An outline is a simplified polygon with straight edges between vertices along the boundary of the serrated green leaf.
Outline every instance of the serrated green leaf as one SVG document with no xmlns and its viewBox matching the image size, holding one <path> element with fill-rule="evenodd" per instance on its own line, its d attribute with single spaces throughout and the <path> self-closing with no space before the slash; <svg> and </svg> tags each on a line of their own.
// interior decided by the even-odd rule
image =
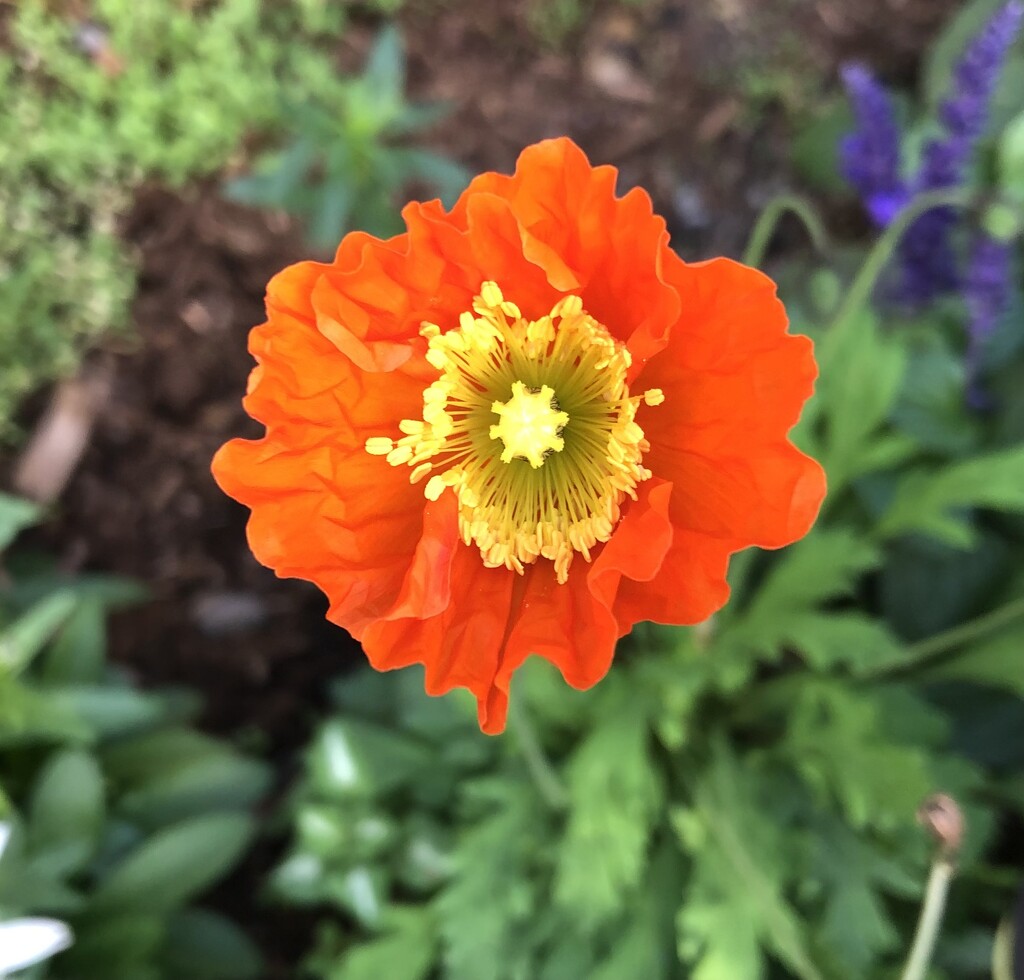
<svg viewBox="0 0 1024 980">
<path fill-rule="evenodd" d="M 892 421 L 899 430 L 923 447 L 951 455 L 961 455 L 971 449 L 978 439 L 979 429 L 976 418 L 965 411 L 965 371 L 963 357 L 954 354 L 933 330 L 914 336 L 910 345 L 908 366 L 898 400 L 892 411 Z"/>
<path fill-rule="evenodd" d="M 914 533 L 927 534 L 955 547 L 969 548 L 975 540 L 975 532 L 965 511 L 974 508 L 988 508 L 1013 512 L 1024 512 L 1024 447 L 1014 447 L 934 469 L 917 468 L 901 479 L 895 498 L 875 531 L 881 539 Z"/>
<path fill-rule="evenodd" d="M 326 976 L 326 980 L 380 980 L 385 977 L 389 980 L 422 980 L 431 975 L 437 953 L 437 936 L 432 918 L 426 909 L 410 907 L 395 907 L 391 912 L 389 919 L 391 929 L 379 938 L 353 948 Z"/>
<path fill-rule="evenodd" d="M 816 936 L 832 957 L 833 968 L 828 974 L 846 980 L 858 980 L 871 974 L 871 968 L 880 955 L 897 948 L 900 937 L 886 906 L 886 895 L 913 898 L 920 894 L 921 884 L 911 855 L 887 855 L 875 841 L 860 837 L 833 814 L 820 810 L 813 824 L 802 837 L 808 848 L 808 878 L 805 884 L 811 886 L 815 905 L 823 908 Z"/>
<path fill-rule="evenodd" d="M 103 775 L 94 757 L 88 752 L 77 749 L 67 749 L 52 756 L 41 770 L 34 784 L 28 811 L 28 838 L 36 867 L 46 870 L 55 877 L 66 877 L 81 869 L 94 855 L 105 814 L 105 795 Z"/>
<path fill-rule="evenodd" d="M 785 709 L 788 725 L 783 748 L 809 787 L 826 798 L 832 796 L 838 800 L 851 826 L 858 828 L 872 826 L 886 829 L 912 825 L 919 802 L 934 790 L 929 754 L 921 744 L 910 744 L 889 732 L 892 715 L 916 713 L 922 724 L 929 721 L 925 704 L 898 686 L 867 692 L 830 679 L 805 678 L 790 687 Z M 918 731 L 917 741 L 924 742 L 922 731 Z"/>
<path fill-rule="evenodd" d="M 861 668 L 895 659 L 898 653 L 896 643 L 882 625 L 867 621 L 859 614 L 831 614 L 820 610 L 821 605 L 850 595 L 861 576 L 881 563 L 880 550 L 849 528 L 834 528 L 814 532 L 784 552 L 760 584 L 747 609 L 727 620 L 715 643 L 716 651 L 733 652 L 746 651 L 756 657 L 775 658 L 788 647 L 802 651 L 812 663 L 823 668 L 842 663 Z"/>
<path fill-rule="evenodd" d="M 217 881 L 232 868 L 249 843 L 254 830 L 252 819 L 240 814 L 218 814 L 192 818 L 154 834 L 124 858 L 98 887 L 92 898 L 91 907 L 95 910 L 133 909 L 142 912 L 163 912 L 180 907 Z"/>
<path fill-rule="evenodd" d="M 827 429 L 822 451 L 822 462 L 828 476 L 830 496 L 834 496 L 853 478 L 872 471 L 878 463 L 873 456 L 875 442 L 896 401 L 906 369 L 906 352 L 900 337 L 883 333 L 875 316 L 866 310 L 824 335 L 817 347 L 821 372 L 816 399 Z"/>
<path fill-rule="evenodd" d="M 820 671 L 829 670 L 843 665 L 854 675 L 867 674 L 879 668 L 897 666 L 904 655 L 904 648 L 884 623 L 861 612 L 809 612 L 789 617 L 785 629 L 785 642 L 801 653 L 811 666 Z"/>
<path fill-rule="evenodd" d="M 644 710 L 638 700 L 623 698 L 608 708 L 569 760 L 565 772 L 569 801 L 569 814 L 564 837 L 558 851 L 554 888 L 555 899 L 586 930 L 597 928 L 630 904 L 643 876 L 649 839 L 660 809 L 662 793 L 658 772 L 649 752 L 649 730 Z"/>
<path fill-rule="evenodd" d="M 756 979 L 765 975 L 763 949 L 778 957 L 801 980 L 821 980 L 822 975 L 809 952 L 804 925 L 784 897 L 785 882 L 791 871 L 778 829 L 766 818 L 759 800 L 754 796 L 755 783 L 746 770 L 741 778 L 737 760 L 722 741 L 714 741 L 712 759 L 693 787 L 693 808 L 675 810 L 670 816 L 683 850 L 694 865 L 677 918 L 678 951 L 693 980 L 734 980 L 739 977 Z"/>
<path fill-rule="evenodd" d="M 541 879 L 536 866 L 552 845 L 554 835 L 542 802 L 522 785 L 498 778 L 486 781 L 478 780 L 472 788 L 491 798 L 495 809 L 466 828 L 460 835 L 453 858 L 453 876 L 432 904 L 442 941 L 443 975 L 449 980 L 502 980 L 511 975 L 529 976 L 533 972 L 532 949 L 524 937 L 542 906 Z"/>
</svg>

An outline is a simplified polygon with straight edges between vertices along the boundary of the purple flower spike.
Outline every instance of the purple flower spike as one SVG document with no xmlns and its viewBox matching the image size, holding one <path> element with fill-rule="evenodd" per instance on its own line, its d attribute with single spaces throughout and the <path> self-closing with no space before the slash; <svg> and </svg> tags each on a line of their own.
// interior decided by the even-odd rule
<svg viewBox="0 0 1024 980">
<path fill-rule="evenodd" d="M 840 164 L 842 175 L 859 193 L 876 225 L 883 227 L 889 224 L 908 199 L 908 191 L 900 176 L 900 132 L 890 96 L 863 64 L 851 63 L 842 68 L 841 75 L 852 104 L 856 120 L 856 129 L 844 137 L 840 144 Z"/>
<path fill-rule="evenodd" d="M 1024 19 L 1024 2 L 1012 0 L 999 9 L 969 44 L 954 70 L 952 90 L 940 107 L 939 115 L 945 134 L 929 141 L 924 147 L 921 166 L 914 182 L 914 193 L 956 187 L 964 180 L 966 167 L 987 124 L 990 101 L 1006 55 Z M 958 286 L 955 258 L 951 241 L 951 232 L 956 223 L 956 213 L 950 208 L 937 208 L 922 216 L 908 230 L 900 249 L 903 278 L 899 299 L 912 306 L 920 306 Z"/>
<path fill-rule="evenodd" d="M 945 100 L 940 108 L 940 118 L 950 134 L 950 143 L 957 141 L 960 145 L 950 147 L 950 156 L 956 158 L 961 165 L 966 161 L 974 144 L 984 131 L 990 101 L 1007 52 L 1014 40 L 1024 17 L 1024 5 L 1018 0 L 1011 0 L 996 13 L 968 46 L 954 71 L 953 94 Z"/>
<path fill-rule="evenodd" d="M 975 241 L 964 283 L 964 293 L 969 315 L 967 352 L 965 361 L 968 403 L 975 408 L 987 407 L 989 400 L 979 383 L 982 357 L 988 341 L 996 329 L 999 320 L 1008 307 L 1011 289 L 1012 246 L 982 233 Z"/>
</svg>

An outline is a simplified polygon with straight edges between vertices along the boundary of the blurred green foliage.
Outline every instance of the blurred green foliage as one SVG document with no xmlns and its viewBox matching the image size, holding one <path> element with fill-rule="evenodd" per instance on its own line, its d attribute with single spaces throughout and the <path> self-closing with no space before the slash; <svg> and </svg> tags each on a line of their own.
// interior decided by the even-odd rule
<svg viewBox="0 0 1024 980">
<path fill-rule="evenodd" d="M 228 183 L 227 196 L 244 203 L 285 209 L 303 219 L 311 243 L 324 250 L 333 250 L 346 232 L 356 228 L 384 238 L 403 230 L 396 206 L 401 191 L 414 183 L 429 186 L 450 205 L 470 180 L 467 171 L 447 158 L 426 150 L 397 144 L 445 115 L 444 105 L 410 105 L 405 102 L 405 60 L 401 40 L 396 27 L 382 29 L 369 53 L 363 75 L 352 79 L 338 79 L 328 70 L 320 85 L 312 87 L 317 96 L 288 106 L 283 115 L 291 134 L 284 148 L 265 155 L 255 163 L 255 173 Z"/>
<path fill-rule="evenodd" d="M 390 33 L 363 78 L 350 81 L 338 76 L 332 49 L 345 28 L 348 5 L 316 0 L 221 0 L 201 4 L 179 0 L 95 0 L 88 24 L 59 14 L 41 0 L 24 0 L 8 19 L 9 42 L 0 49 L 0 89 L 5 93 L 0 132 L 0 330 L 0 440 L 13 436 L 11 420 L 20 399 L 39 384 L 73 370 L 84 348 L 103 333 L 126 329 L 134 286 L 133 263 L 117 235 L 117 226 L 142 182 L 154 180 L 176 187 L 242 161 L 243 139 L 250 133 L 275 138 L 300 130 L 299 143 L 284 154 L 291 162 L 274 200 L 251 193 L 250 198 L 297 207 L 303 214 L 324 209 L 312 231 L 323 241 L 327 231 L 347 226 L 344 216 L 378 225 L 396 220 L 392 191 L 415 178 L 448 190 L 464 178 L 460 170 L 442 158 L 410 149 L 383 154 L 377 142 L 387 134 L 412 132 L 430 120 L 432 111 L 404 103 L 401 48 Z M 326 171 L 309 189 L 297 186 L 322 153 L 328 154 Z"/>
<path fill-rule="evenodd" d="M 37 558 L 9 562 L 12 580 L 0 596 L 0 821 L 13 825 L 12 839 L 0 859 L 0 920 L 28 914 L 53 915 L 69 923 L 76 937 L 72 947 L 32 974 L 57 980 L 161 980 L 239 980 L 260 975 L 260 959 L 250 940 L 226 918 L 191 902 L 228 873 L 246 850 L 256 828 L 250 810 L 270 784 L 268 769 L 191 726 L 198 704 L 186 691 L 138 691 L 125 675 L 106 662 L 106 618 L 108 611 L 141 598 L 141 589 L 126 581 L 86 576 L 66 580 Z M 36 514 L 29 504 L 0 495 L 0 551 Z"/>
</svg>

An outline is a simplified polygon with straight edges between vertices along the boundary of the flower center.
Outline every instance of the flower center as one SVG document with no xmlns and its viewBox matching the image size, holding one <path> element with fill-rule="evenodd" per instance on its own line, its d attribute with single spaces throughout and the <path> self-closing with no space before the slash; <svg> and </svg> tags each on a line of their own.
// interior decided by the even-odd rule
<svg viewBox="0 0 1024 980">
<path fill-rule="evenodd" d="M 496 401 L 492 404 L 492 412 L 500 416 L 500 422 L 489 429 L 490 439 L 500 439 L 506 447 L 499 457 L 504 464 L 515 458 L 525 458 L 535 470 L 542 465 L 547 454 L 560 451 L 565 447 L 561 433 L 570 420 L 568 414 L 559 410 L 554 391 L 545 384 L 540 390 L 529 389 L 521 380 L 512 384 L 512 397 L 504 403 Z"/>
<path fill-rule="evenodd" d="M 458 500 L 460 530 L 465 544 L 476 544 L 487 567 L 505 566 L 520 573 L 541 557 L 553 561 L 558 581 L 564 583 L 576 553 L 589 562 L 593 546 L 610 539 L 626 496 L 636 499 L 635 487 L 652 475 L 641 463 L 649 445 L 634 417 L 641 402 L 655 406 L 665 399 L 658 388 L 631 397 L 625 380 L 631 361 L 627 348 L 583 310 L 581 298 L 567 295 L 539 320 L 526 320 L 493 282 L 485 282 L 471 312 L 462 313 L 458 327 L 444 332 L 436 324 L 424 323 L 420 333 L 429 340 L 425 358 L 440 374 L 424 391 L 423 419 L 403 419 L 398 426 L 404 437 L 367 439 L 366 452 L 385 456 L 392 466 L 409 465 L 413 484 L 429 476 L 423 493 L 433 501 L 450 488 Z"/>
</svg>

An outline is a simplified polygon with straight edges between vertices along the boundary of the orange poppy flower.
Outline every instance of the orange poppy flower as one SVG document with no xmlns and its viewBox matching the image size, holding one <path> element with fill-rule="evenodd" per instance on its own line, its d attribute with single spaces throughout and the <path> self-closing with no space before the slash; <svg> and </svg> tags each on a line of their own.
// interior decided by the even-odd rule
<svg viewBox="0 0 1024 980">
<path fill-rule="evenodd" d="M 251 332 L 250 350 L 257 361 L 243 405 L 267 430 L 262 440 L 232 440 L 217 453 L 212 470 L 224 491 L 252 509 L 247 535 L 254 555 L 282 576 L 312 580 L 330 597 L 328 618 L 359 638 L 373 667 L 384 670 L 422 663 L 431 695 L 462 685 L 475 695 L 484 732 L 503 730 L 512 674 L 530 653 L 549 659 L 574 688 L 593 686 L 609 669 L 616 640 L 640 620 L 686 625 L 702 621 L 727 601 L 727 557 L 750 545 L 778 548 L 806 534 L 826 489 L 821 468 L 786 440 L 817 377 L 810 340 L 787 334 L 787 319 L 769 278 L 727 259 L 686 264 L 670 250 L 665 225 L 642 190 L 615 197 L 616 169 L 592 165 L 568 138 L 526 148 L 512 177 L 488 172 L 475 179 L 448 213 L 437 201 L 405 207 L 406 232 L 384 242 L 358 232 L 344 238 L 332 263 L 301 262 L 276 275 L 267 288 L 268 321 Z"/>
</svg>

